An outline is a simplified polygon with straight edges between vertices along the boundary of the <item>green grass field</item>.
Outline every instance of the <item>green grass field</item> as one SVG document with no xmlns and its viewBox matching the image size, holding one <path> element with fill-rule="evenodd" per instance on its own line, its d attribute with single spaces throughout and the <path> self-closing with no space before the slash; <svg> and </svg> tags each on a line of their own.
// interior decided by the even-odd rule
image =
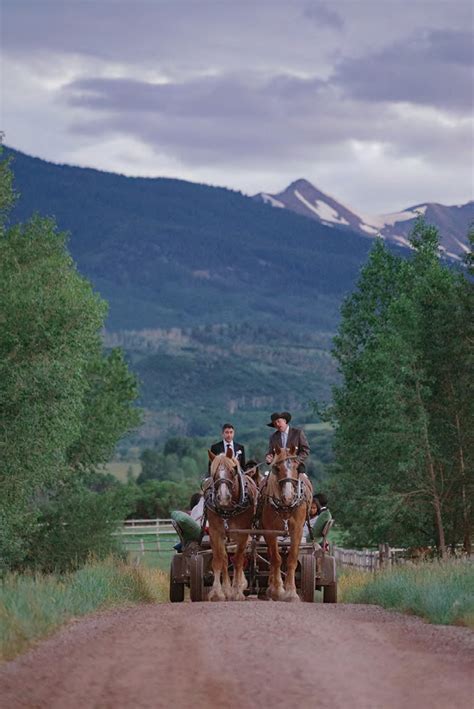
<svg viewBox="0 0 474 709">
<path fill-rule="evenodd" d="M 474 627 L 474 565 L 467 561 L 458 561 L 442 562 L 434 561 L 395 568 L 374 574 L 362 571 L 343 569 L 339 571 L 339 597 L 342 602 L 377 604 L 385 608 L 418 615 L 435 624 L 450 624 Z"/>
<path fill-rule="evenodd" d="M 145 533 L 137 535 L 126 534 L 122 536 L 122 541 L 123 547 L 128 553 L 127 558 L 130 564 L 152 569 L 157 569 L 168 572 L 170 567 L 171 558 L 174 553 L 173 545 L 179 541 L 178 536 L 174 533 L 160 535 L 160 545 L 159 550 L 157 544 L 157 538 L 156 534 L 147 534 Z M 143 538 L 143 542 L 144 554 L 142 551 L 140 542 Z"/>
<path fill-rule="evenodd" d="M 111 474 L 122 482 L 127 482 L 129 470 L 134 480 L 137 478 L 141 472 L 141 463 L 136 461 L 132 462 L 124 461 L 111 461 L 102 467 L 103 472 Z"/>
</svg>

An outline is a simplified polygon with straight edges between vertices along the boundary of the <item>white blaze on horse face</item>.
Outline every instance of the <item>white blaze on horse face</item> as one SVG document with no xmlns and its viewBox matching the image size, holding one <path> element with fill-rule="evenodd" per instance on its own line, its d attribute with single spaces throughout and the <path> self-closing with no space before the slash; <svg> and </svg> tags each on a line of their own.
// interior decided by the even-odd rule
<svg viewBox="0 0 474 709">
<path fill-rule="evenodd" d="M 294 491 L 292 483 L 288 482 L 287 482 L 283 484 L 282 493 L 282 499 L 285 504 L 288 505 L 293 501 L 293 493 Z"/>
<path fill-rule="evenodd" d="M 228 506 L 231 502 L 231 494 L 227 483 L 222 482 L 218 485 L 217 490 L 217 498 L 218 504 L 222 507 Z M 223 480 L 227 480 L 226 475 L 226 466 L 220 466 L 218 470 L 218 479 Z"/>
<path fill-rule="evenodd" d="M 292 483 L 289 481 L 283 484 L 281 493 L 283 501 L 285 505 L 289 505 L 292 503 L 294 495 L 294 488 Z M 290 460 L 284 460 L 284 467 L 288 478 L 292 478 L 292 469 Z"/>
</svg>

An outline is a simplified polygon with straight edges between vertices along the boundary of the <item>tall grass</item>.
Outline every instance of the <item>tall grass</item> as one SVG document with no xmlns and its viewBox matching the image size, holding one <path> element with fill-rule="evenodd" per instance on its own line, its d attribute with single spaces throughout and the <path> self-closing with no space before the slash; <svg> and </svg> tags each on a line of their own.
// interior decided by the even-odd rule
<svg viewBox="0 0 474 709">
<path fill-rule="evenodd" d="M 377 604 L 387 608 L 418 615 L 435 624 L 453 624 L 474 627 L 474 563 L 460 561 L 449 562 L 428 562 L 411 566 L 404 566 L 373 574 L 354 570 L 341 572 L 339 580 L 339 597 L 343 602 Z"/>
<path fill-rule="evenodd" d="M 59 576 L 53 575 L 7 575 L 0 583 L 0 659 L 10 659 L 24 650 L 36 640 L 46 636 L 71 618 L 81 616 L 96 610 L 130 603 L 163 601 L 167 594 L 167 576 L 161 570 L 131 567 L 112 558 L 102 562 L 91 562 L 76 572 Z"/>
</svg>

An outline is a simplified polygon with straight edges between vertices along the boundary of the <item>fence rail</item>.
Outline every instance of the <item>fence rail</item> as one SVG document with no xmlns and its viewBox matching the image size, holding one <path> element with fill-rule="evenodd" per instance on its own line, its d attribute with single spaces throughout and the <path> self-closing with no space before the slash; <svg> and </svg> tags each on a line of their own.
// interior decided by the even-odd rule
<svg viewBox="0 0 474 709">
<path fill-rule="evenodd" d="M 366 549 L 360 550 L 346 549 L 335 546 L 333 549 L 333 554 L 336 560 L 340 565 L 356 567 L 356 568 L 367 571 L 374 571 L 393 566 L 393 565 L 406 563 L 407 559 L 405 555 L 407 550 L 403 548 L 393 548 L 386 544 L 380 544 L 378 550 L 372 550 Z"/>
<path fill-rule="evenodd" d="M 113 535 L 122 539 L 122 544 L 126 551 L 143 556 L 146 553 L 168 553 L 172 551 L 174 544 L 179 541 L 171 519 L 157 519 L 137 519 L 125 520 L 120 528 Z"/>
</svg>

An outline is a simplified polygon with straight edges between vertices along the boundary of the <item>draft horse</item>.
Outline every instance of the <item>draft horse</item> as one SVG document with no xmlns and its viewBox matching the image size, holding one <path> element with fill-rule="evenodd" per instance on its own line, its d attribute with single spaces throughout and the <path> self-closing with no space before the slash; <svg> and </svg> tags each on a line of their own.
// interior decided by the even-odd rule
<svg viewBox="0 0 474 709">
<path fill-rule="evenodd" d="M 298 601 L 299 597 L 296 590 L 295 573 L 298 561 L 299 548 L 302 537 L 304 525 L 308 518 L 308 513 L 312 498 L 312 484 L 305 474 L 299 472 L 299 459 L 295 454 L 297 448 L 283 449 L 277 447 L 271 470 L 261 491 L 261 502 L 260 525 L 267 544 L 270 565 L 269 576 L 268 594 L 272 600 Z M 285 583 L 283 584 L 281 572 L 281 558 L 277 536 L 269 534 L 265 535 L 265 530 L 281 530 L 283 535 L 289 535 L 290 543 L 287 559 Z"/>
<path fill-rule="evenodd" d="M 245 549 L 250 535 L 231 531 L 237 529 L 250 529 L 254 518 L 257 498 L 257 488 L 253 480 L 242 472 L 237 459 L 233 457 L 231 451 L 216 455 L 209 451 L 207 452 L 211 461 L 210 478 L 204 488 L 204 496 L 212 554 L 212 566 L 214 581 L 209 593 L 209 601 L 232 600 L 246 600 L 243 592 L 247 586 L 247 581 L 243 570 Z M 228 557 L 226 546 L 226 539 L 236 543 L 236 550 L 233 556 L 233 581 L 231 586 L 228 570 Z"/>
</svg>

